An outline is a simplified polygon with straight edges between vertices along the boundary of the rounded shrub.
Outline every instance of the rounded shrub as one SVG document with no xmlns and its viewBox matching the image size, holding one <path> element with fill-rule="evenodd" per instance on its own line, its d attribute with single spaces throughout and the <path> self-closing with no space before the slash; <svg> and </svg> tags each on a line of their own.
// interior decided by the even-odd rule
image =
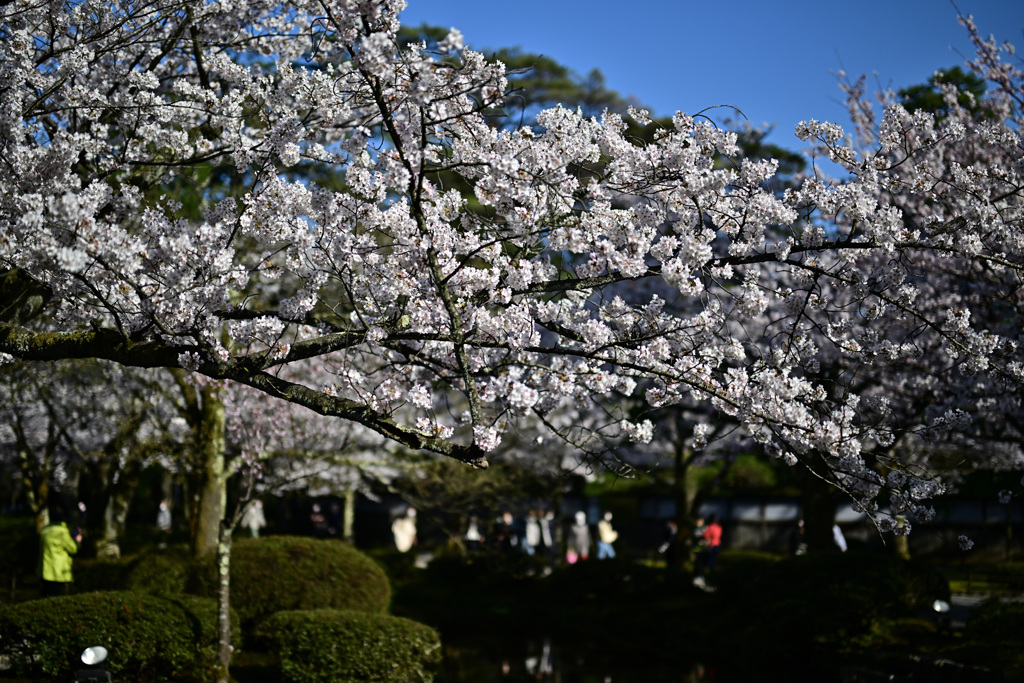
<svg viewBox="0 0 1024 683">
<path fill-rule="evenodd" d="M 231 555 L 230 580 L 231 602 L 247 632 L 274 613 L 287 610 L 340 609 L 377 613 L 386 612 L 390 604 L 391 590 L 386 574 L 371 558 L 347 544 L 304 537 L 271 536 L 257 539 L 240 539 L 234 542 Z M 212 561 L 203 573 L 201 585 L 191 587 L 192 591 L 213 598 L 216 593 Z"/>
<path fill-rule="evenodd" d="M 151 552 L 135 557 L 130 570 L 125 578 L 125 589 L 132 591 L 160 595 L 184 593 L 191 575 L 195 572 L 195 562 L 185 547 L 177 547 L 155 552 Z"/>
<path fill-rule="evenodd" d="M 262 631 L 279 661 L 284 680 L 306 683 L 406 683 L 412 681 L 430 681 L 441 658 L 441 646 L 439 634 L 428 626 L 408 619 L 382 614 L 329 609 L 278 612 L 265 623 Z"/>
<path fill-rule="evenodd" d="M 125 590 L 159 595 L 184 593 L 191 574 L 195 571 L 194 563 L 186 548 L 176 547 L 167 549 L 148 551 L 118 558 L 76 559 L 74 565 L 75 586 L 80 592 Z"/>
<path fill-rule="evenodd" d="M 81 593 L 100 591 L 110 591 L 127 590 L 128 577 L 135 563 L 134 558 L 125 556 L 118 558 L 88 559 L 76 557 L 73 561 L 73 576 L 75 590 Z"/>
<path fill-rule="evenodd" d="M 7 657 L 16 674 L 35 677 L 45 675 L 58 679 L 69 679 L 75 669 L 84 668 L 79 658 L 84 648 L 100 645 L 110 652 L 106 667 L 117 680 L 133 681 L 164 680 L 200 681 L 209 679 L 217 655 L 216 604 L 211 600 L 194 596 L 161 597 L 128 592 L 96 592 L 30 601 L 5 607 L 0 613 L 0 654 Z"/>
<path fill-rule="evenodd" d="M 936 598 L 949 598 L 948 584 L 943 577 L 927 567 L 882 553 L 813 553 L 781 560 L 764 562 L 749 558 L 724 557 L 720 571 L 711 578 L 723 594 L 744 607 L 745 619 L 736 627 L 730 627 L 729 616 L 723 613 L 718 629 L 728 629 L 744 642 L 758 649 L 760 657 L 769 658 L 793 648 L 805 647 L 823 651 L 847 647 L 872 629 L 879 620 L 909 617 L 932 604 Z M 762 624 L 774 624 L 772 629 L 764 630 Z"/>
<path fill-rule="evenodd" d="M 25 576 L 31 576 L 35 574 L 39 545 L 39 534 L 35 527 L 35 521 L 32 517 L 24 516 L 2 515 L 0 519 L 0 575 L 19 579 Z M 10 584 L 9 578 L 5 583 Z"/>
<path fill-rule="evenodd" d="M 1019 650 L 1021 634 L 1024 634 L 1024 603 L 1013 601 L 1005 601 L 998 598 L 990 598 L 972 610 L 967 624 L 966 635 L 976 642 L 983 642 L 999 647 L 1008 647 Z"/>
</svg>

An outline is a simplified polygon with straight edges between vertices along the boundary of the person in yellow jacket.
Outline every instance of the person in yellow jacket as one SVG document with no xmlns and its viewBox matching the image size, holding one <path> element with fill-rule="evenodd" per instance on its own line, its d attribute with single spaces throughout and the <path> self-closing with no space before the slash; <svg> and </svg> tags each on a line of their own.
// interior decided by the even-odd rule
<svg viewBox="0 0 1024 683">
<path fill-rule="evenodd" d="M 72 556 L 76 554 L 82 539 L 81 534 L 77 529 L 73 537 L 65 520 L 62 510 L 55 509 L 50 512 L 51 523 L 44 527 L 40 534 L 40 550 L 38 570 L 41 581 L 41 590 L 43 597 L 68 595 L 72 580 Z"/>
<path fill-rule="evenodd" d="M 598 559 L 612 559 L 616 557 L 616 553 L 612 544 L 618 539 L 618 533 L 612 528 L 612 514 L 609 510 L 598 523 Z"/>
</svg>

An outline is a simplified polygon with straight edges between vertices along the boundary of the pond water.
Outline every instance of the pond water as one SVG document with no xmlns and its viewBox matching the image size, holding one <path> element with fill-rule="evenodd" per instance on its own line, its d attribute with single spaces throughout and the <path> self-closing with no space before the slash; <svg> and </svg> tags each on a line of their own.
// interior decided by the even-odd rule
<svg viewBox="0 0 1024 683">
<path fill-rule="evenodd" d="M 526 681 L 539 681 L 557 683 L 687 683 L 699 681 L 722 681 L 714 667 L 696 661 L 681 649 L 677 653 L 653 652 L 643 656 L 622 656 L 606 645 L 569 642 L 548 637 L 539 637 L 526 639 L 476 635 L 445 639 L 445 656 L 443 666 L 436 679 L 436 683 L 498 683 Z"/>
</svg>

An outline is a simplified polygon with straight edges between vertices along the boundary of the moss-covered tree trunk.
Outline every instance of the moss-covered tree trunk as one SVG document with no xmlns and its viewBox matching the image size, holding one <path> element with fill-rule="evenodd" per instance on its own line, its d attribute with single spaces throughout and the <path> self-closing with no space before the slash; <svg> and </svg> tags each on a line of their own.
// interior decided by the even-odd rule
<svg viewBox="0 0 1024 683">
<path fill-rule="evenodd" d="M 130 461 L 125 467 L 120 470 L 120 474 L 110 486 L 104 509 L 102 524 L 102 533 L 97 542 L 96 550 L 98 557 L 120 557 L 121 552 L 120 545 L 125 535 L 127 518 L 133 493 L 138 485 L 140 478 L 140 464 L 136 461 Z"/>
<path fill-rule="evenodd" d="M 220 382 L 206 382 L 197 387 L 185 371 L 173 370 L 172 375 L 182 395 L 181 413 L 191 427 L 193 438 L 192 451 L 183 458 L 188 494 L 187 512 L 192 556 L 197 558 L 214 556 L 216 560 L 218 587 L 218 663 L 216 678 L 218 682 L 227 683 L 232 649 L 230 627 L 229 572 L 230 568 L 231 534 L 235 522 L 226 519 L 227 507 L 227 481 L 232 472 L 226 460 L 226 413 L 224 401 L 224 388 Z"/>
<path fill-rule="evenodd" d="M 345 490 L 343 499 L 344 503 L 343 511 L 342 538 L 346 543 L 354 543 L 354 522 L 356 493 L 354 489 Z"/>
<path fill-rule="evenodd" d="M 222 387 L 215 384 L 208 384 L 199 391 L 198 423 L 194 425 L 196 446 L 192 469 L 188 474 L 192 499 L 192 513 L 190 517 L 190 539 L 193 556 L 198 557 L 211 555 L 218 550 L 221 523 L 225 516 L 226 496 L 226 481 L 229 473 L 225 464 L 226 426 Z"/>
<path fill-rule="evenodd" d="M 36 529 L 39 533 L 49 522 L 49 505 L 50 480 L 56 445 L 56 432 L 51 421 L 47 442 L 41 457 L 30 447 L 22 429 L 20 422 L 16 422 L 13 426 L 16 435 L 18 464 L 24 484 L 26 501 L 35 518 Z"/>
<path fill-rule="evenodd" d="M 218 660 L 216 679 L 218 683 L 228 683 L 232 648 L 230 622 L 230 559 L 233 524 L 227 518 L 227 480 L 231 472 L 226 463 L 226 426 L 223 387 L 217 382 L 202 387 L 198 393 L 199 403 L 198 422 L 195 426 L 197 459 L 193 461 L 194 467 L 189 474 L 193 484 L 194 508 L 190 520 L 193 557 L 201 557 L 215 554 L 217 574 L 218 632 Z"/>
</svg>

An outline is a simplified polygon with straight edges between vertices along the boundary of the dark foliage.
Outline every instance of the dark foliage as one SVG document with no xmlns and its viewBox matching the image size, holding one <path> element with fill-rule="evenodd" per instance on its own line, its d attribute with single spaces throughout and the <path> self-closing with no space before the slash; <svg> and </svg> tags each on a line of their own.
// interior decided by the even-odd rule
<svg viewBox="0 0 1024 683">
<path fill-rule="evenodd" d="M 385 612 L 391 602 L 390 584 L 383 570 L 368 556 L 348 545 L 335 541 L 298 537 L 273 536 L 257 539 L 240 539 L 234 543 L 231 556 L 231 605 L 240 617 L 244 633 L 251 634 L 261 621 L 278 611 L 329 608 L 371 612 Z M 195 561 L 182 549 L 168 549 L 115 560 L 85 562 L 76 570 L 78 590 L 129 590 L 160 595 L 189 593 L 213 599 L 216 595 L 217 585 L 213 559 Z"/>
<path fill-rule="evenodd" d="M 282 674 L 286 680 L 307 683 L 351 683 L 371 681 L 385 683 L 405 683 L 409 681 L 430 681 L 441 657 L 440 637 L 434 629 L 407 619 L 381 614 L 327 609 L 279 612 L 264 624 L 263 633 L 279 660 Z"/>
<path fill-rule="evenodd" d="M 234 542 L 231 561 L 231 600 L 246 628 L 251 628 L 274 613 L 287 610 L 338 609 L 377 613 L 387 612 L 391 597 L 390 583 L 383 570 L 372 559 L 349 545 L 335 541 L 298 537 L 272 536 L 258 539 L 245 539 Z M 215 595 L 212 579 L 204 588 L 202 594 Z"/>
<path fill-rule="evenodd" d="M 210 600 L 193 596 L 160 597 L 127 592 L 96 592 L 31 601 L 5 607 L 0 613 L 0 653 L 8 657 L 15 674 L 37 677 L 43 674 L 68 681 L 75 670 L 83 667 L 79 659 L 84 648 L 101 645 L 110 652 L 107 668 L 119 681 L 142 681 L 161 680 L 194 681 L 208 680 L 216 658 L 216 604 Z"/>
</svg>

